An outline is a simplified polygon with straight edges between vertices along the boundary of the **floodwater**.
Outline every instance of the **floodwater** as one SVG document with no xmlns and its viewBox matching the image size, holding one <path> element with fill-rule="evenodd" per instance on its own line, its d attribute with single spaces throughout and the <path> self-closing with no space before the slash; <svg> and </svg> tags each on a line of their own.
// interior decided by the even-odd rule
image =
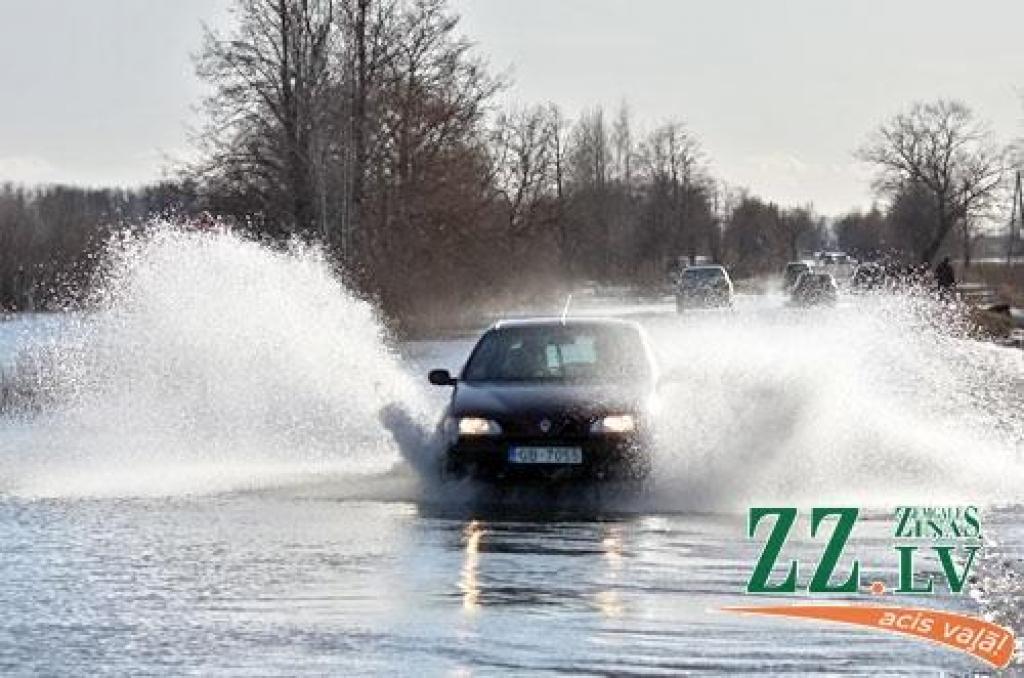
<svg viewBox="0 0 1024 678">
<path fill-rule="evenodd" d="M 425 384 L 427 367 L 459 367 L 474 337 L 395 342 L 383 334 L 370 308 L 344 291 L 314 249 L 273 252 L 230 235 L 169 232 L 113 245 L 92 314 L 25 317 L 0 323 L 0 365 L 32 395 L 0 417 L 0 668 L 3 675 L 297 675 L 720 674 L 967 674 L 987 668 L 966 655 L 903 638 L 824 623 L 741 617 L 721 609 L 752 602 L 743 592 L 766 535 L 746 538 L 746 511 L 749 506 L 858 506 L 864 514 L 835 578 L 844 577 L 854 556 L 863 563 L 864 601 L 920 605 L 984 615 L 1024 633 L 1024 482 L 1024 364 L 1020 352 L 965 340 L 936 305 L 916 299 L 846 297 L 837 309 L 787 309 L 781 295 L 741 297 L 734 310 L 675 316 L 671 304 L 581 301 L 576 312 L 632 316 L 648 328 L 665 376 L 653 488 L 641 498 L 589 490 L 496 492 L 483 486 L 438 484 L 431 471 L 436 449 L 429 436 L 446 394 Z M 894 507 L 906 505 L 981 505 L 985 542 L 968 592 L 921 598 L 870 597 L 865 590 L 874 579 L 895 587 L 897 562 L 891 539 Z M 825 544 L 800 521 L 784 554 L 800 561 L 804 586 Z M 921 573 L 940 570 L 926 558 Z"/>
</svg>

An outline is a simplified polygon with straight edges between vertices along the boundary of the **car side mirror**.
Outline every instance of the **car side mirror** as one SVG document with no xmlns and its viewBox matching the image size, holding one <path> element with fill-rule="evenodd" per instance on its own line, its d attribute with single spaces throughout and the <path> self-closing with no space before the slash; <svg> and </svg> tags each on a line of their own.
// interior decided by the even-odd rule
<svg viewBox="0 0 1024 678">
<path fill-rule="evenodd" d="M 432 385 L 441 386 L 454 386 L 457 380 L 451 376 L 448 370 L 444 369 L 433 369 L 428 374 L 428 380 Z"/>
</svg>

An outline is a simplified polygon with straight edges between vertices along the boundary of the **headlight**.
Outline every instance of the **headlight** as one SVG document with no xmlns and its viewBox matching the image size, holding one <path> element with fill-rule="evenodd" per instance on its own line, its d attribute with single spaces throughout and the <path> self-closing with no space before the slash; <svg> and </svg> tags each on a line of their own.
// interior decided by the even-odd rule
<svg viewBox="0 0 1024 678">
<path fill-rule="evenodd" d="M 463 417 L 458 420 L 458 432 L 460 436 L 470 436 L 497 435 L 502 433 L 502 429 L 498 423 L 492 420 L 478 417 Z"/>
<path fill-rule="evenodd" d="M 634 416 L 629 414 L 623 414 L 621 415 L 610 415 L 599 419 L 591 425 L 591 433 L 595 433 L 604 434 L 608 433 L 615 434 L 620 434 L 633 432 L 636 428 L 636 421 Z"/>
</svg>

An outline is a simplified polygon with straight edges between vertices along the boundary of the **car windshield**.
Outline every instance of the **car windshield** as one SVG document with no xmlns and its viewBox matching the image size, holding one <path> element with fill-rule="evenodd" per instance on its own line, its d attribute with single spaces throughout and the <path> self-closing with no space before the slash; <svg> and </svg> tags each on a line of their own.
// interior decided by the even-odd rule
<svg viewBox="0 0 1024 678">
<path fill-rule="evenodd" d="M 818 289 L 830 287 L 832 283 L 831 277 L 826 274 L 817 274 L 805 273 L 798 279 L 798 286 L 802 289 Z"/>
<path fill-rule="evenodd" d="M 699 281 L 712 281 L 723 277 L 723 273 L 722 269 L 716 268 L 688 268 L 683 271 L 683 279 L 690 282 Z"/>
<path fill-rule="evenodd" d="M 560 381 L 611 382 L 639 381 L 649 376 L 645 349 L 637 329 L 627 326 L 584 325 L 580 326 L 543 325 L 499 328 L 486 333 L 473 352 L 464 370 L 463 379 L 469 382 L 485 381 L 490 382 Z"/>
</svg>

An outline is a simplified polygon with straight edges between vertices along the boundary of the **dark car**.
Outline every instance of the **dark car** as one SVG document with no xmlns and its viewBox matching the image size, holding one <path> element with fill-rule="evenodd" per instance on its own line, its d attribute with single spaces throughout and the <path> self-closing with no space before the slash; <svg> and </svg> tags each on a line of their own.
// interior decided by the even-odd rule
<svg viewBox="0 0 1024 678">
<path fill-rule="evenodd" d="M 829 304 L 835 304 L 838 298 L 838 288 L 832 274 L 808 272 L 801 275 L 798 279 L 791 292 L 791 303 L 803 306 Z"/>
<path fill-rule="evenodd" d="M 704 265 L 702 266 L 691 266 L 684 269 L 680 275 L 676 287 L 676 299 L 677 311 L 681 312 L 690 307 L 714 307 L 731 306 L 733 299 L 733 284 L 725 268 L 717 265 Z"/>
<path fill-rule="evenodd" d="M 788 262 L 784 270 L 783 279 L 783 288 L 788 291 L 792 289 L 799 277 L 803 274 L 811 271 L 811 267 L 807 262 L 799 261 Z"/>
<path fill-rule="evenodd" d="M 598 480 L 642 480 L 651 469 L 648 448 L 649 411 L 656 384 L 656 369 L 645 333 L 636 323 L 602 319 L 570 320 L 536 319 L 499 322 L 486 331 L 477 343 L 457 380 L 445 370 L 430 371 L 431 384 L 455 386 L 441 425 L 445 446 L 441 470 L 445 478 L 469 477 L 496 482 Z"/>
</svg>

